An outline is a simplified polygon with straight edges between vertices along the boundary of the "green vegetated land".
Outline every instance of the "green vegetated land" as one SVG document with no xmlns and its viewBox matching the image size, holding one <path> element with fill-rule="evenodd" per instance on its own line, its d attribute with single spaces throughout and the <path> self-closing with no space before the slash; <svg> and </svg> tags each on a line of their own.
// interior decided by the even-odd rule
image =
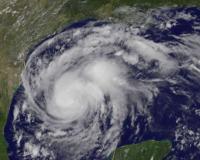
<svg viewBox="0 0 200 160">
<path fill-rule="evenodd" d="M 7 86 L 8 88 L 7 80 L 5 79 L 1 79 L 0 84 L 0 159 L 5 160 L 2 158 L 6 158 L 7 154 L 6 149 L 6 145 L 3 134 L 3 127 L 5 123 L 7 117 L 6 116 L 8 105 L 9 105 L 10 97 L 8 94 L 8 90 Z"/>
<path fill-rule="evenodd" d="M 158 141 L 150 140 L 151 141 L 141 142 L 143 143 L 129 145 L 118 148 L 114 153 L 112 160 L 163 160 L 170 151 L 171 149 L 171 145 L 170 141 L 166 140 L 162 141 Z"/>
<path fill-rule="evenodd" d="M 6 145 L 3 134 L 3 130 L 6 120 L 8 111 L 8 107 L 10 103 L 11 98 L 15 88 L 20 82 L 20 74 L 24 65 L 24 58 L 28 50 L 39 41 L 48 35 L 60 30 L 64 26 L 78 20 L 88 18 L 97 18 L 101 19 L 107 18 L 113 15 L 113 10 L 120 6 L 128 5 L 131 6 L 136 5 L 140 6 L 144 6 L 147 8 L 158 7 L 164 5 L 177 5 L 181 6 L 186 5 L 199 5 L 200 1 L 198 0 L 150 0 L 28 0 L 0 0 L 0 160 L 7 160 Z"/>
</svg>

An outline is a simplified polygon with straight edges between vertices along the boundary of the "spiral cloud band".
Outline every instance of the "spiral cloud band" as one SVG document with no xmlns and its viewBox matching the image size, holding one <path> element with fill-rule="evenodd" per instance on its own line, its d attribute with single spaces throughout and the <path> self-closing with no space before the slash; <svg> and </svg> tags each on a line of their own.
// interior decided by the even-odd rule
<svg viewBox="0 0 200 160">
<path fill-rule="evenodd" d="M 200 10 L 193 8 L 163 8 L 146 11 L 123 8 L 116 10 L 117 15 L 126 10 L 128 13 L 124 20 L 112 19 L 108 22 L 93 20 L 86 20 L 75 23 L 60 32 L 46 38 L 31 50 L 28 54 L 25 66 L 21 76 L 22 80 L 13 97 L 4 131 L 8 145 L 9 159 L 19 160 L 110 160 L 113 152 L 116 148 L 129 144 L 133 144 L 152 139 L 159 140 L 170 140 L 173 144 L 172 149 L 166 158 L 167 160 L 178 159 L 186 160 L 191 159 L 200 159 L 200 86 L 200 35 Z M 146 12 L 148 18 L 137 23 L 135 18 L 145 17 Z M 129 10 L 137 12 L 136 16 L 129 15 Z"/>
<path fill-rule="evenodd" d="M 177 63 L 168 54 L 172 51 L 162 44 L 147 40 L 137 35 L 138 30 L 126 25 L 106 23 L 95 21 L 90 21 L 80 27 L 70 27 L 58 34 L 49 38 L 36 47 L 29 56 L 24 70 L 22 76 L 22 83 L 24 90 L 24 98 L 23 102 L 19 102 L 22 110 L 14 110 L 14 117 L 17 121 L 19 112 L 26 112 L 26 122 L 35 124 L 35 129 L 30 132 L 23 131 L 18 133 L 24 134 L 28 137 L 29 143 L 24 144 L 24 155 L 29 155 L 34 159 L 40 156 L 44 159 L 50 157 L 53 159 L 67 159 L 71 160 L 90 159 L 105 159 L 112 153 L 119 143 L 123 131 L 122 128 L 127 117 L 130 116 L 133 124 L 136 112 L 140 113 L 149 114 L 147 107 L 151 103 L 153 98 L 157 95 L 158 91 L 154 82 L 159 81 L 161 77 L 166 77 L 176 71 Z M 146 71 L 148 68 L 148 75 L 152 78 L 150 83 L 141 73 Z M 37 141 L 41 141 L 40 145 L 34 145 Z M 31 138 L 34 133 L 36 138 Z"/>
<path fill-rule="evenodd" d="M 170 74 L 174 69 L 176 64 L 168 55 L 169 51 L 164 45 L 158 44 L 137 36 L 137 30 L 125 25 L 95 22 L 91 21 L 81 27 L 68 29 L 45 41 L 37 47 L 30 55 L 27 61 L 25 69 L 22 76 L 22 82 L 25 90 L 26 98 L 24 105 L 40 119 L 43 123 L 41 127 L 43 130 L 48 129 L 47 136 L 41 136 L 40 140 L 49 142 L 50 148 L 56 147 L 60 148 L 54 153 L 50 157 L 64 157 L 64 159 L 77 159 L 90 158 L 95 150 L 95 156 L 93 159 L 103 159 L 107 157 L 112 153 L 119 143 L 122 132 L 122 127 L 127 115 L 131 115 L 134 122 L 134 115 L 136 111 L 148 114 L 146 108 L 157 92 L 153 84 L 140 80 L 140 70 L 151 67 L 150 71 L 154 74 L 161 76 Z"/>
</svg>

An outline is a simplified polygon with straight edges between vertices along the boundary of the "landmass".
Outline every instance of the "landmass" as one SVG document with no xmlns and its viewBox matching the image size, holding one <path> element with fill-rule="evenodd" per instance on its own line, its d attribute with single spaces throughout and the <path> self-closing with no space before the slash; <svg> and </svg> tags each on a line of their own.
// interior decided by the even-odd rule
<svg viewBox="0 0 200 160">
<path fill-rule="evenodd" d="M 116 149 L 116 150 L 114 153 L 112 160 L 150 160 L 163 160 L 168 153 L 170 152 L 171 148 L 171 142 L 167 140 L 160 141 L 150 140 L 137 144 L 133 144 L 124 146 Z"/>
</svg>

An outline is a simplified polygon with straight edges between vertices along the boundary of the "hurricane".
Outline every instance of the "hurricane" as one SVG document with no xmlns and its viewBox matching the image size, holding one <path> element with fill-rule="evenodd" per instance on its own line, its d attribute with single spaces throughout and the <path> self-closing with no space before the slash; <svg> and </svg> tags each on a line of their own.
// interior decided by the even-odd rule
<svg viewBox="0 0 200 160">
<path fill-rule="evenodd" d="M 191 108 L 195 104 L 199 103 L 196 97 L 199 95 L 199 89 L 200 55 L 199 34 L 186 34 L 172 35 L 170 40 L 164 41 L 159 41 L 159 37 L 164 33 L 163 28 L 153 32 L 150 30 L 133 26 L 129 24 L 116 22 L 108 22 L 100 20 L 85 20 L 74 24 L 66 28 L 60 32 L 50 36 L 33 48 L 28 55 L 24 69 L 21 76 L 22 81 L 13 100 L 12 121 L 15 125 L 11 129 L 7 128 L 11 133 L 15 132 L 15 135 L 8 136 L 7 140 L 14 138 L 15 139 L 12 143 L 15 148 L 15 153 L 11 152 L 11 155 L 17 154 L 19 159 L 43 159 L 78 160 L 107 160 L 114 150 L 119 146 L 151 137 L 155 139 L 161 139 L 168 138 L 173 140 L 175 150 L 171 155 L 171 159 L 175 155 L 180 154 L 176 151 L 181 149 L 180 145 L 181 143 L 180 137 L 188 137 L 177 131 L 183 127 L 190 127 L 189 122 L 182 117 L 192 117 L 184 114 L 187 107 Z M 178 106 L 178 112 L 168 113 L 175 105 Z M 170 29 L 177 24 L 167 23 L 165 29 Z M 191 128 L 189 133 L 195 136 L 198 130 Z M 190 90 L 195 82 L 196 86 L 196 92 Z M 187 151 L 187 146 L 182 146 L 182 150 Z M 155 34 L 156 38 L 150 38 L 151 34 Z M 160 136 L 160 131 L 164 131 L 164 135 Z M 189 143 L 189 139 L 185 139 L 185 144 Z M 173 118 L 176 114 L 180 118 Z M 197 143 L 194 143 L 195 147 L 199 147 Z M 176 124 L 179 120 L 183 123 Z M 146 132 L 151 132 L 148 137 Z M 139 133 L 144 138 L 139 137 Z M 172 99 L 177 96 L 178 99 Z M 186 12 L 184 9 L 181 13 Z M 142 122 L 138 121 L 143 118 Z M 167 109 L 168 103 L 170 107 Z"/>
</svg>

